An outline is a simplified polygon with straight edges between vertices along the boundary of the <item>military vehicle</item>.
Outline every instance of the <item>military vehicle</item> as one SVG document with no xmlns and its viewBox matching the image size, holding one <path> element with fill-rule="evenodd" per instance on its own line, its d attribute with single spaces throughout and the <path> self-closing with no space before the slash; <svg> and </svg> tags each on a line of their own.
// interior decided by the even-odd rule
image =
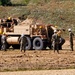
<svg viewBox="0 0 75 75">
<path fill-rule="evenodd" d="M 21 25 L 12 25 L 9 27 L 8 28 L 8 23 L 5 25 L 1 25 L 0 30 L 2 30 L 2 32 L 5 32 L 7 36 L 7 47 L 9 48 L 11 46 L 14 48 L 19 48 L 20 47 L 19 43 L 19 39 L 21 35 L 21 34 L 25 34 L 25 35 L 27 38 L 27 44 L 26 49 L 28 50 L 32 49 L 39 50 L 46 49 L 46 47 L 49 47 L 51 49 L 52 40 L 51 42 L 52 35 L 54 31 L 55 27 L 54 27 L 51 25 L 36 24 L 24 25 L 25 24 Z"/>
</svg>

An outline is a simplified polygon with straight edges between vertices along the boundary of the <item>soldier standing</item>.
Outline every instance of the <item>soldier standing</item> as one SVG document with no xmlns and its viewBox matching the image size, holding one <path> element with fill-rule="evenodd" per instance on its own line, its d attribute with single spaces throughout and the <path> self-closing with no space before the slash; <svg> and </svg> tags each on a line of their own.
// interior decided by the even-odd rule
<svg viewBox="0 0 75 75">
<path fill-rule="evenodd" d="M 58 54 L 59 52 L 59 38 L 57 34 L 57 30 L 54 30 L 54 34 L 52 36 L 52 46 L 55 53 L 55 51 L 56 49 Z"/>
<path fill-rule="evenodd" d="M 19 40 L 20 44 L 20 49 L 21 53 L 23 49 L 25 53 L 26 47 L 27 39 L 25 35 L 23 34 L 22 34 Z"/>
<path fill-rule="evenodd" d="M 6 34 L 4 32 L 3 35 L 1 37 L 1 42 L 2 46 L 1 49 L 5 51 L 6 51 L 6 44 L 7 46 L 6 39 Z"/>
<path fill-rule="evenodd" d="M 57 34 L 59 38 L 59 50 L 62 50 L 62 46 L 65 42 L 65 40 L 66 39 L 62 38 L 61 33 L 62 35 L 62 30 L 59 30 L 57 33 Z"/>
<path fill-rule="evenodd" d="M 8 28 L 9 26 L 10 28 L 13 23 L 13 21 L 11 17 L 8 17 L 6 20 Z"/>
<path fill-rule="evenodd" d="M 69 33 L 69 37 L 71 50 L 73 51 L 73 37 L 74 35 L 72 31 L 70 30 L 72 29 L 68 29 Z"/>
<path fill-rule="evenodd" d="M 1 34 L 0 36 L 0 51 L 1 49 Z"/>
<path fill-rule="evenodd" d="M 2 31 L 2 26 L 0 24 L 0 51 L 1 49 L 1 38 L 3 30 Z"/>
</svg>

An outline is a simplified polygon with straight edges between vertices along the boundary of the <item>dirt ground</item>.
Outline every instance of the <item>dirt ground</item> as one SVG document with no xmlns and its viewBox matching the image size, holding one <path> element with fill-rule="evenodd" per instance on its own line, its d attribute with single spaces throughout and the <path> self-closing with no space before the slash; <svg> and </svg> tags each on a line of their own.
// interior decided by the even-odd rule
<svg viewBox="0 0 75 75">
<path fill-rule="evenodd" d="M 0 72 L 0 75 L 75 75 L 75 69 L 71 69 L 65 70 L 67 69 L 63 70 L 43 70 L 37 71 L 39 70 L 33 71 L 22 71 L 10 72 Z"/>
<path fill-rule="evenodd" d="M 14 71 L 18 70 L 22 70 L 20 71 L 25 70 L 42 70 L 40 69 L 44 70 L 57 69 L 65 69 L 69 68 L 71 69 L 73 68 L 74 70 L 75 66 L 75 45 L 74 47 L 74 51 L 72 51 L 70 50 L 69 41 L 66 41 L 64 45 L 63 46 L 63 50 L 60 50 L 59 53 L 59 55 L 56 51 L 54 54 L 53 50 L 47 50 L 49 49 L 45 50 L 26 50 L 25 54 L 24 52 L 20 52 L 20 50 L 16 50 L 15 48 L 15 50 L 11 49 L 6 51 L 0 51 L 0 71 L 6 71 L 13 70 L 11 71 L 16 70 Z M 74 42 L 75 44 L 75 41 Z"/>
</svg>

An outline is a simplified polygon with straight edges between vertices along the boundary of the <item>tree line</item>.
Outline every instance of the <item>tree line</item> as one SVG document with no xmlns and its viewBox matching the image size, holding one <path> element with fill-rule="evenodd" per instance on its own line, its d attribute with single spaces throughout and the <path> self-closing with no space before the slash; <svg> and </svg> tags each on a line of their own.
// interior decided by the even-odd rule
<svg viewBox="0 0 75 75">
<path fill-rule="evenodd" d="M 0 0 L 0 5 L 5 6 L 13 6 L 17 5 L 15 6 L 20 5 L 27 5 L 28 4 L 30 0 L 24 0 L 24 2 L 23 0 L 24 4 L 14 4 L 10 1 L 12 0 Z"/>
<path fill-rule="evenodd" d="M 50 1 L 51 0 L 23 0 L 19 1 L 22 2 L 18 4 L 18 3 L 15 4 L 11 1 L 13 0 L 0 0 L 0 5 L 5 6 L 19 6 L 17 5 L 21 6 L 22 5 L 26 5 L 30 2 L 38 4 L 42 3 L 40 4 L 45 3 L 46 3 Z M 16 0 L 13 1 L 15 2 Z"/>
</svg>

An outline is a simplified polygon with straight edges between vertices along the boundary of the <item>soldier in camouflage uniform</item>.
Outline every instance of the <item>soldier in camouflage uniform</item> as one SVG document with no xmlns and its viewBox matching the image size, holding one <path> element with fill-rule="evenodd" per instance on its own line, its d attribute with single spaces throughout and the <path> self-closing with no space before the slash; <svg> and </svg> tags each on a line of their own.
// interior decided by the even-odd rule
<svg viewBox="0 0 75 75">
<path fill-rule="evenodd" d="M 62 46 L 65 42 L 65 40 L 66 39 L 62 38 L 61 33 L 62 35 L 62 31 L 60 29 L 57 33 L 57 34 L 59 38 L 59 50 L 62 50 Z"/>
<path fill-rule="evenodd" d="M 1 49 L 1 34 L 0 36 L 0 51 Z"/>
<path fill-rule="evenodd" d="M 0 24 L 0 51 L 1 49 L 1 40 L 2 30 L 2 26 Z"/>
<path fill-rule="evenodd" d="M 69 33 L 69 37 L 71 50 L 73 51 L 73 37 L 74 35 L 72 31 L 70 30 L 72 29 L 68 29 Z"/>
<path fill-rule="evenodd" d="M 59 38 L 57 34 L 57 32 L 58 31 L 54 30 L 54 34 L 52 36 L 52 46 L 55 53 L 55 51 L 56 49 L 58 54 L 59 52 Z"/>
<path fill-rule="evenodd" d="M 4 32 L 1 38 L 1 49 L 6 51 L 7 42 L 6 41 L 6 36 Z"/>
<path fill-rule="evenodd" d="M 27 39 L 25 35 L 23 34 L 22 34 L 19 40 L 20 44 L 20 49 L 21 53 L 23 49 L 25 53 L 26 47 Z"/>
</svg>

